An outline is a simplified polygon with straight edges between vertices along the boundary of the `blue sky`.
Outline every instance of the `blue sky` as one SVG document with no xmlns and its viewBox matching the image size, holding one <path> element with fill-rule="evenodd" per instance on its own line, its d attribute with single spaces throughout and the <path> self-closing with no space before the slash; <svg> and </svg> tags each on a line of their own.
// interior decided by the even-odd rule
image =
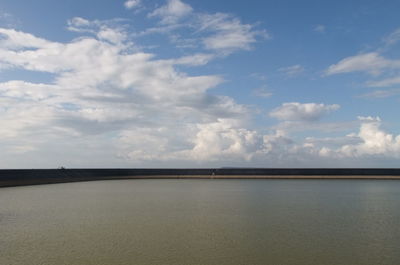
<svg viewBox="0 0 400 265">
<path fill-rule="evenodd" d="M 398 107 L 400 100 L 400 1 L 226 1 L 136 0 L 120 1 L 78 0 L 59 1 L 41 0 L 33 1 L 3 0 L 0 6 L 0 143 L 0 168 L 108 167 L 217 167 L 222 166 L 289 167 L 398 167 L 400 160 L 400 128 Z"/>
</svg>

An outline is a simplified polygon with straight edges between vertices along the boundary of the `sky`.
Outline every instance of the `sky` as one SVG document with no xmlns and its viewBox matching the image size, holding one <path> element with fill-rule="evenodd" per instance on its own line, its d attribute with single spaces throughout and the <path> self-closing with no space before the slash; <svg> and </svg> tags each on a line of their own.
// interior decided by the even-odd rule
<svg viewBox="0 0 400 265">
<path fill-rule="evenodd" d="M 31 1 L 1 0 L 0 9 L 0 168 L 49 168 L 174 167 L 398 167 L 400 163 L 400 21 L 398 0 L 355 0 L 351 1 L 283 0 L 212 1 L 176 0 L 66 0 L 62 1 L 42 0 Z"/>
</svg>

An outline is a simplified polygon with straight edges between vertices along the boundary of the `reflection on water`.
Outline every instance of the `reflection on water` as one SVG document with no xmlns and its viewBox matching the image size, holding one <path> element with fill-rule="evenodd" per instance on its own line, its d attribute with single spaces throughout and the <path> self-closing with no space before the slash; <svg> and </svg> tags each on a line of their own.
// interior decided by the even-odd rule
<svg viewBox="0 0 400 265">
<path fill-rule="evenodd" d="M 155 264 L 166 265 L 225 265 L 267 265 L 309 264 L 328 265 L 373 265 L 400 264 L 400 181 L 352 180 L 121 180 L 60 184 L 0 189 L 0 264 L 15 265 L 36 264 L 47 265 L 104 265 L 134 264 L 139 265 Z"/>
</svg>

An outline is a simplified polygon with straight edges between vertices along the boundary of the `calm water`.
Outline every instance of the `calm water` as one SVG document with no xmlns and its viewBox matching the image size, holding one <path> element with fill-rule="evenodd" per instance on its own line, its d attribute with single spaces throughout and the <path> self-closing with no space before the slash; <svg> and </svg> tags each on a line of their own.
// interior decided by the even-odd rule
<svg viewBox="0 0 400 265">
<path fill-rule="evenodd" d="M 288 264 L 305 265 L 375 265 L 400 265 L 400 181 L 348 180 L 120 180 L 34 186 L 0 189 L 0 264 L 9 265 L 92 265 L 148 265 L 259 265 L 284 265 Z"/>
</svg>

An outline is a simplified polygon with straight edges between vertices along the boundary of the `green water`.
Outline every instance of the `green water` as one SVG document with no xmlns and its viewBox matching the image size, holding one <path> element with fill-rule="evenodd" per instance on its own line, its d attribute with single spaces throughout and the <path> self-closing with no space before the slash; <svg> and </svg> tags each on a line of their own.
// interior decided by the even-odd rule
<svg viewBox="0 0 400 265">
<path fill-rule="evenodd" d="M 352 180 L 123 180 L 119 181 L 102 181 L 8 188 L 0 189 L 0 265 L 130 265 L 240 265 L 287 265 L 291 264 L 306 265 L 395 265 L 400 264 L 400 181 Z"/>
</svg>

